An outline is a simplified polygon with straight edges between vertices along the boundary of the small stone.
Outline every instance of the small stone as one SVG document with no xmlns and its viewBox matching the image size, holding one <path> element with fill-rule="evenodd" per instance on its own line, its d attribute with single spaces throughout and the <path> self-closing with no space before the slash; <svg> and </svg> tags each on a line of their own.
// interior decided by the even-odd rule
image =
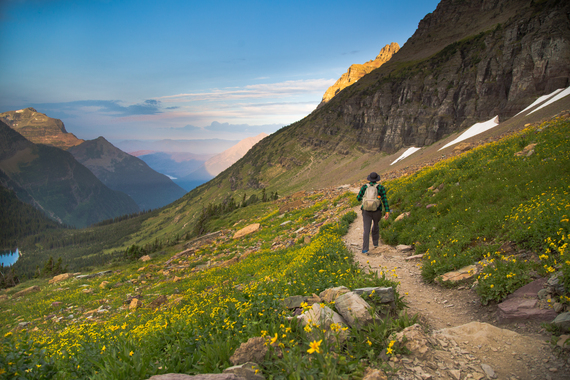
<svg viewBox="0 0 570 380">
<path fill-rule="evenodd" d="M 131 310 L 136 310 L 136 309 L 141 307 L 142 306 L 142 302 L 138 299 L 137 298 L 133 298 L 130 303 L 129 308 Z"/>
<path fill-rule="evenodd" d="M 461 376 L 461 371 L 459 370 L 449 370 L 449 372 L 452 376 L 454 378 L 457 380 L 460 380 Z"/>
<path fill-rule="evenodd" d="M 489 378 L 495 378 L 495 374 L 494 371 L 489 365 L 485 364 L 481 364 L 481 367 L 482 369 Z"/>
<path fill-rule="evenodd" d="M 98 286 L 102 289 L 104 289 L 109 283 L 108 281 L 104 281 Z"/>
</svg>

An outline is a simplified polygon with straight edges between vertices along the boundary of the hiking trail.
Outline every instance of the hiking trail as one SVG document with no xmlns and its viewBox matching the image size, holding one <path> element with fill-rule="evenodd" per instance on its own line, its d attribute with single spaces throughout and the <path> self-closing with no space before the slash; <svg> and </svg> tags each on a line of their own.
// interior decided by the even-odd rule
<svg viewBox="0 0 570 380">
<path fill-rule="evenodd" d="M 421 275 L 421 259 L 405 261 L 409 255 L 379 241 L 379 246 L 370 250 L 369 255 L 361 254 L 363 227 L 360 205 L 354 208 L 358 218 L 353 222 L 344 238 L 345 245 L 355 254 L 355 258 L 364 270 L 371 270 L 379 273 L 383 271 L 387 277 L 399 282 L 398 291 L 408 306 L 407 311 L 409 316 L 418 315 L 418 322 L 432 333 L 438 331 L 454 338 L 448 341 L 438 340 L 434 362 L 411 360 L 405 356 L 391 359 L 390 364 L 401 368 L 395 378 L 408 379 L 481 379 L 494 377 L 500 379 L 550 379 L 554 380 L 570 378 L 570 358 L 567 351 L 561 354 L 550 343 L 551 334 L 544 330 L 539 322 L 527 321 L 500 325 L 496 317 L 497 305 L 482 306 L 478 296 L 469 284 L 453 288 L 445 288 L 438 285 L 425 283 Z M 486 371 L 488 365 L 492 371 Z"/>
</svg>

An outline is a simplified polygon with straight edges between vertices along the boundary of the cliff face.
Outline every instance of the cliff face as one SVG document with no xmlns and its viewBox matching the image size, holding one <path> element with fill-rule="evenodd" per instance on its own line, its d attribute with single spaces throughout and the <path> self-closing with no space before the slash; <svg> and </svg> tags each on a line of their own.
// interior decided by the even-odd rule
<svg viewBox="0 0 570 380">
<path fill-rule="evenodd" d="M 376 58 L 363 64 L 354 64 L 349 67 L 348 71 L 341 76 L 335 83 L 334 85 L 328 88 L 323 97 L 319 107 L 326 103 L 342 90 L 347 87 L 357 82 L 362 77 L 390 60 L 395 53 L 399 51 L 400 47 L 397 43 L 391 43 L 390 45 L 386 45 L 380 52 Z"/>
<path fill-rule="evenodd" d="M 58 119 L 54 119 L 36 111 L 35 109 L 30 107 L 22 110 L 12 111 L 0 113 L 0 120 L 5 123 L 32 142 L 38 144 L 51 145 L 65 150 L 72 146 L 81 144 L 84 140 L 79 139 L 74 135 L 66 131 L 63 122 Z"/>
<path fill-rule="evenodd" d="M 305 146 L 334 148 L 341 153 L 356 145 L 366 149 L 393 152 L 404 146 L 422 146 L 431 144 L 447 134 L 461 130 L 477 122 L 487 120 L 497 115 L 501 121 L 516 114 L 539 96 L 570 85 L 570 2 L 560 1 L 482 0 L 465 1 L 443 0 L 434 12 L 423 19 L 415 33 L 391 60 L 337 95 L 332 100 L 299 123 L 290 127 Z"/>
</svg>

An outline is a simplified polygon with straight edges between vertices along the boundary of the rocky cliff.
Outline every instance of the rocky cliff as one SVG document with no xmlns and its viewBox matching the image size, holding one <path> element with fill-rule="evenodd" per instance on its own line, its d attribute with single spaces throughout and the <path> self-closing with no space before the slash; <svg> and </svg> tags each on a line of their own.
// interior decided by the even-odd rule
<svg viewBox="0 0 570 380">
<path fill-rule="evenodd" d="M 370 150 L 393 152 L 404 146 L 422 146 L 431 144 L 446 135 L 463 129 L 477 122 L 487 120 L 497 115 L 501 121 L 514 115 L 539 96 L 570 85 L 570 2 L 554 0 L 537 1 L 509 0 L 442 0 L 435 11 L 420 22 L 416 32 L 390 61 L 362 78 L 302 121 L 289 127 L 305 146 L 333 148 L 340 152 L 347 151 L 356 146 Z"/>
<path fill-rule="evenodd" d="M 315 176 L 311 171 L 342 160 L 356 159 L 366 153 L 374 154 L 393 153 L 406 146 L 427 146 L 452 133 L 461 131 L 476 123 L 498 117 L 501 122 L 515 115 L 539 97 L 570 85 L 570 2 L 555 0 L 534 1 L 522 0 L 442 0 L 434 12 L 425 16 L 415 33 L 389 61 L 346 88 L 302 120 L 280 130 L 260 142 L 229 170 L 226 181 L 232 190 L 263 187 L 283 177 L 286 184 Z"/>
<path fill-rule="evenodd" d="M 36 111 L 34 108 L 29 107 L 25 109 L 0 113 L 0 120 L 7 124 L 30 141 L 34 143 L 54 146 L 65 150 L 70 147 L 81 144 L 84 140 L 79 139 L 71 133 L 67 132 L 62 121 L 58 119 L 54 119 Z"/>
<path fill-rule="evenodd" d="M 345 73 L 336 81 L 334 85 L 328 88 L 323 97 L 319 107 L 325 104 L 343 89 L 357 82 L 362 77 L 390 60 L 395 53 L 399 51 L 400 47 L 397 43 L 393 42 L 383 48 L 375 59 L 362 64 L 354 64 L 350 66 L 346 73 Z"/>
</svg>

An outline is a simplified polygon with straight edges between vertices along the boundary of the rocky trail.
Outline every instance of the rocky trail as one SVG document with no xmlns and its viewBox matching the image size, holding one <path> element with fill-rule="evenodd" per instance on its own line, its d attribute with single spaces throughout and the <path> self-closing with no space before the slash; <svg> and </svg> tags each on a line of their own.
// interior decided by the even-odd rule
<svg viewBox="0 0 570 380">
<path fill-rule="evenodd" d="M 412 355 L 390 358 L 390 365 L 399 369 L 395 378 L 404 379 L 483 379 L 487 378 L 506 379 L 570 379 L 570 354 L 550 345 L 551 334 L 544 330 L 539 322 L 528 321 L 515 323 L 500 324 L 496 316 L 497 306 L 482 306 L 476 293 L 469 285 L 448 289 L 438 285 L 425 283 L 421 276 L 420 259 L 406 260 L 411 254 L 381 243 L 379 247 L 372 249 L 368 255 L 361 253 L 363 228 L 360 207 L 354 207 L 358 217 L 352 224 L 345 238 L 345 244 L 354 254 L 363 269 L 379 272 L 384 271 L 389 278 L 393 278 L 400 283 L 398 290 L 408 306 L 407 312 L 411 316 L 417 314 L 419 323 L 428 330 L 428 334 L 414 337 L 416 350 L 412 349 Z"/>
</svg>

